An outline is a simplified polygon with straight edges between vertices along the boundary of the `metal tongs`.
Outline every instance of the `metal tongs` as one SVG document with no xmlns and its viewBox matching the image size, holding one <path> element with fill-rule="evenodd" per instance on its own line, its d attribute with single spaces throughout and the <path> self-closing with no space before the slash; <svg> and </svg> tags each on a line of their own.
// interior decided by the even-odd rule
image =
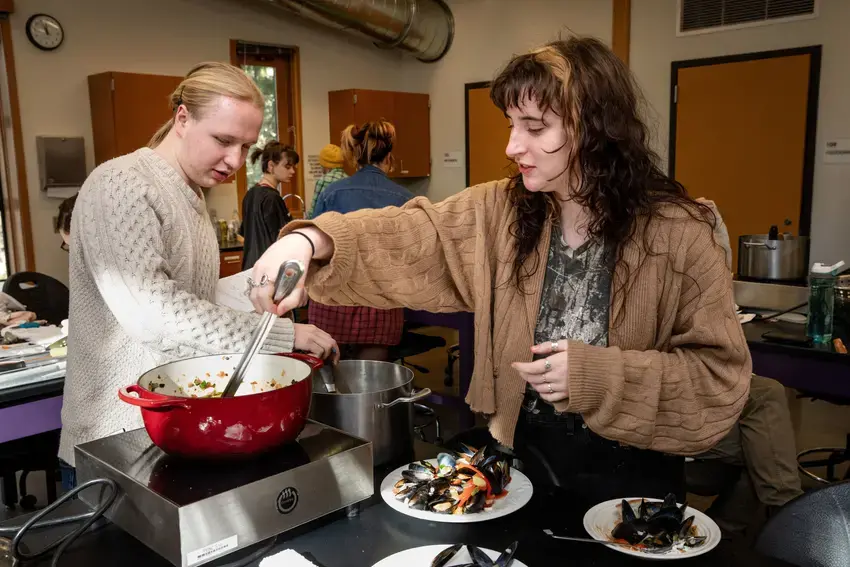
<svg viewBox="0 0 850 567">
<path fill-rule="evenodd" d="M 239 361 L 234 372 L 223 391 L 222 397 L 234 397 L 254 357 L 261 347 L 273 326 L 277 317 L 275 313 L 265 312 L 262 316 L 258 325 L 245 352 Z M 304 271 L 303 265 L 298 260 L 290 260 L 281 265 L 275 283 L 274 303 L 277 304 L 289 295 L 294 290 Z"/>
</svg>

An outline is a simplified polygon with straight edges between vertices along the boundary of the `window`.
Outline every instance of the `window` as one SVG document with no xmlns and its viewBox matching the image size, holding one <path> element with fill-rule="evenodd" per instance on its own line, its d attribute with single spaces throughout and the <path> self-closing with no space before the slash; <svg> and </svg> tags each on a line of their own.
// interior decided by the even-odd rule
<svg viewBox="0 0 850 567">
<path fill-rule="evenodd" d="M 302 148 L 301 136 L 297 126 L 300 121 L 300 101 L 297 70 L 298 54 L 297 48 L 251 44 L 240 41 L 231 41 L 231 54 L 232 62 L 239 65 L 255 81 L 265 98 L 264 118 L 257 146 L 262 147 L 273 138 L 296 149 L 301 159 L 293 181 L 281 187 L 281 193 L 286 199 L 286 204 L 295 219 L 304 216 L 303 170 L 306 160 Z M 243 198 L 248 189 L 258 182 L 262 174 L 260 163 L 254 164 L 249 163 L 237 174 L 237 196 L 240 212 Z"/>
<path fill-rule="evenodd" d="M 265 97 L 265 103 L 264 118 L 257 144 L 251 151 L 257 146 L 262 148 L 268 141 L 279 138 L 277 108 L 277 69 L 273 66 L 251 65 L 243 65 L 242 67 L 255 82 Z M 258 183 L 263 173 L 259 162 L 253 164 L 249 162 L 247 166 L 247 186 L 251 187 Z"/>
</svg>

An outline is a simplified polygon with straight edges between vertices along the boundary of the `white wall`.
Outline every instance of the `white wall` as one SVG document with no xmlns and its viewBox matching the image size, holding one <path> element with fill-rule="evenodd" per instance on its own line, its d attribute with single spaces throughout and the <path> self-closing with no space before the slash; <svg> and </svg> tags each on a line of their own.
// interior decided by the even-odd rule
<svg viewBox="0 0 850 567">
<path fill-rule="evenodd" d="M 823 148 L 825 140 L 839 137 L 850 138 L 850 74 L 846 57 L 850 51 L 850 3 L 845 0 L 821 0 L 819 17 L 815 19 L 683 37 L 675 36 L 677 0 L 638 0 L 632 3 L 631 47 L 630 63 L 653 110 L 656 149 L 666 160 L 668 145 L 671 61 L 823 44 L 813 201 L 811 261 L 835 262 L 840 259 L 850 262 L 847 245 L 850 240 L 850 225 L 845 218 L 850 205 L 850 168 L 823 164 Z"/>
<path fill-rule="evenodd" d="M 67 281 L 67 255 L 59 249 L 59 237 L 52 232 L 51 222 L 60 201 L 46 198 L 40 190 L 34 140 L 37 135 L 85 136 L 89 171 L 94 165 L 87 75 L 107 71 L 117 71 L 182 75 L 195 63 L 206 60 L 229 60 L 229 39 L 299 46 L 301 50 L 304 154 L 317 153 L 328 140 L 327 91 L 349 88 L 400 90 L 402 57 L 397 53 L 379 50 L 367 42 L 336 31 L 325 31 L 299 23 L 291 23 L 231 0 L 29 0 L 18 2 L 11 20 L 31 210 L 36 269 Z M 29 16 L 40 11 L 57 17 L 65 28 L 66 42 L 55 52 L 41 52 L 29 43 L 23 26 Z M 212 195 L 221 208 L 219 214 L 229 219 L 232 209 L 225 193 L 214 188 Z M 306 186 L 309 200 L 313 187 Z"/>
<path fill-rule="evenodd" d="M 610 44 L 612 24 L 612 4 L 611 0 L 479 0 L 448 0 L 454 16 L 456 31 L 453 46 L 445 58 L 434 64 L 409 63 L 404 66 L 407 89 L 431 93 L 431 136 L 432 172 L 428 196 L 433 200 L 441 200 L 465 188 L 465 168 L 444 168 L 439 158 L 444 152 L 465 150 L 464 84 L 492 80 L 500 68 L 515 54 L 522 53 L 571 31 L 578 34 L 595 36 Z"/>
</svg>

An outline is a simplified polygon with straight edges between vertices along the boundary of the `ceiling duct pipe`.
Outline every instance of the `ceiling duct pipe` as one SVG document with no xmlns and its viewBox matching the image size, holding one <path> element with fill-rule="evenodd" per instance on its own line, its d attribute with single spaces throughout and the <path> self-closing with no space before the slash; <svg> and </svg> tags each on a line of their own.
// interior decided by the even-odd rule
<svg viewBox="0 0 850 567">
<path fill-rule="evenodd" d="M 443 0 L 262 0 L 265 4 L 276 7 L 323 25 L 350 32 L 355 32 L 372 40 L 381 48 L 396 48 L 412 54 L 420 61 L 428 63 L 439 61 L 450 49 L 454 34 L 454 22 L 452 12 Z"/>
</svg>

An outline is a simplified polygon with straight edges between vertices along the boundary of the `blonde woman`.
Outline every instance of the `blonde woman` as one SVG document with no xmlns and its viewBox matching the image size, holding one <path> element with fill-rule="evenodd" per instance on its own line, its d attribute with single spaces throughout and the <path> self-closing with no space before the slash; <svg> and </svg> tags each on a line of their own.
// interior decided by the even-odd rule
<svg viewBox="0 0 850 567">
<path fill-rule="evenodd" d="M 71 223 L 70 268 L 70 326 L 78 330 L 69 337 L 68 373 L 65 383 L 60 458 L 74 466 L 74 445 L 142 425 L 139 409 L 120 402 L 115 392 L 148 369 L 174 359 L 220 352 L 239 352 L 246 347 L 260 315 L 233 311 L 213 304 L 219 269 L 219 250 L 201 189 L 221 183 L 244 164 L 249 147 L 256 143 L 263 118 L 263 97 L 249 77 L 238 68 L 224 63 L 204 63 L 193 68 L 169 98 L 173 117 L 153 136 L 149 146 L 104 163 L 94 170 L 80 190 Z M 325 359 L 337 348 L 333 338 L 312 326 L 295 325 L 288 319 L 277 320 L 262 349 L 266 352 L 308 351 Z"/>
<path fill-rule="evenodd" d="M 317 217 L 327 212 L 347 213 L 365 209 L 377 209 L 394 206 L 401 206 L 414 197 L 409 191 L 388 178 L 393 162 L 392 151 L 396 136 L 395 127 L 389 122 L 381 120 L 360 125 L 350 125 L 341 134 L 341 147 L 343 158 L 359 169 L 350 177 L 333 183 L 321 193 L 313 210 L 313 216 Z M 400 343 L 403 329 L 403 309 L 379 309 L 361 306 L 339 306 L 325 305 L 314 301 L 309 304 L 309 321 L 332 335 L 342 344 L 345 358 L 365 360 L 388 360 L 389 347 Z"/>
</svg>

